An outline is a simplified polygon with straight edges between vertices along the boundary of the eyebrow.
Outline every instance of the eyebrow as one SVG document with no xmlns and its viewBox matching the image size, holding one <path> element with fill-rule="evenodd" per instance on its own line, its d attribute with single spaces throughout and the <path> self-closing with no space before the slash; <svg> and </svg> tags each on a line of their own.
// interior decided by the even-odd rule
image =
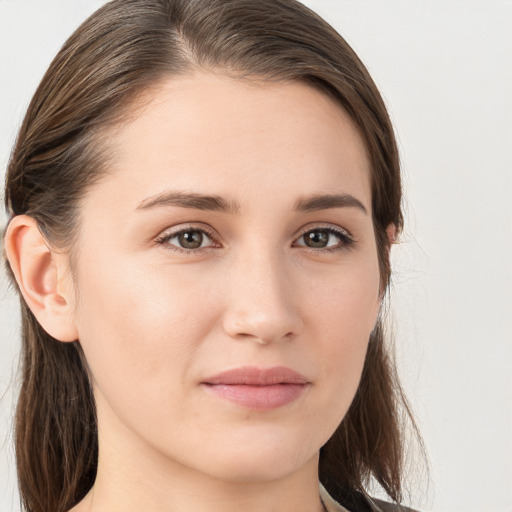
<svg viewBox="0 0 512 512">
<path fill-rule="evenodd" d="M 137 210 L 145 210 L 157 207 L 173 206 L 208 211 L 217 211 L 232 214 L 238 214 L 240 211 L 240 204 L 233 200 L 229 200 L 217 195 L 205 195 L 197 193 L 176 192 L 172 191 L 156 195 L 143 200 L 137 208 Z M 367 214 L 365 206 L 356 198 L 349 194 L 317 194 L 298 199 L 294 206 L 294 210 L 300 212 L 309 212 L 337 208 L 355 208 Z"/>
<path fill-rule="evenodd" d="M 364 214 L 368 214 L 364 205 L 360 201 L 350 194 L 325 194 L 323 195 L 315 195 L 300 199 L 295 203 L 294 210 L 302 212 L 306 212 L 337 208 L 344 208 L 348 207 L 360 209 Z"/>
<path fill-rule="evenodd" d="M 174 192 L 167 192 L 145 199 L 136 209 L 147 209 L 166 206 L 174 206 L 209 211 L 219 211 L 234 214 L 240 213 L 240 205 L 235 201 L 229 201 L 217 195 L 206 195 L 195 193 Z"/>
</svg>

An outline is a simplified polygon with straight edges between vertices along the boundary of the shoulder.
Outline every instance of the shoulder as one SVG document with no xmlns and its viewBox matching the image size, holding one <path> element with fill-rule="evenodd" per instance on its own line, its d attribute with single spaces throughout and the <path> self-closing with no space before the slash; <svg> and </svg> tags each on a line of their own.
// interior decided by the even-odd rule
<svg viewBox="0 0 512 512">
<path fill-rule="evenodd" d="M 326 505 L 328 512 L 348 511 L 349 512 L 419 512 L 405 506 L 388 502 L 370 497 L 358 491 L 348 491 L 337 485 L 330 485 L 328 491 L 321 485 L 321 493 L 323 500 Z"/>
<path fill-rule="evenodd" d="M 376 508 L 373 510 L 384 512 L 420 512 L 413 509 L 398 504 L 394 504 L 380 500 L 375 499 L 371 499 L 371 501 Z"/>
</svg>

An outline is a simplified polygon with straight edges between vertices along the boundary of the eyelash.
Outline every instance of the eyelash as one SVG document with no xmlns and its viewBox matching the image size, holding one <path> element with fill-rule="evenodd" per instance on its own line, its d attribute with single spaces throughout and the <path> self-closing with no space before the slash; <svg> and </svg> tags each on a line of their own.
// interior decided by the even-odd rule
<svg viewBox="0 0 512 512">
<path fill-rule="evenodd" d="M 186 249 L 171 245 L 168 242 L 172 239 L 178 236 L 183 233 L 192 232 L 200 232 L 207 235 L 214 242 L 214 235 L 208 230 L 204 228 L 200 228 L 192 226 L 188 226 L 184 228 L 177 231 L 165 234 L 157 238 L 156 242 L 160 245 L 166 245 L 166 248 L 176 252 L 187 254 L 196 254 L 205 250 L 206 249 L 212 249 L 216 247 L 210 247 L 199 249 Z"/>
<path fill-rule="evenodd" d="M 312 248 L 305 245 L 301 245 L 307 252 L 318 253 L 328 253 L 351 249 L 355 242 L 348 232 L 343 230 L 325 226 L 319 226 L 305 231 L 299 236 L 297 240 L 303 237 L 308 233 L 318 231 L 323 231 L 330 235 L 333 235 L 339 238 L 340 244 L 331 247 L 323 248 Z M 203 248 L 191 249 L 186 249 L 173 245 L 168 242 L 181 234 L 189 232 L 199 232 L 207 235 L 210 240 L 215 243 L 215 238 L 212 232 L 204 228 L 200 228 L 192 226 L 188 226 L 172 233 L 163 234 L 155 240 L 158 245 L 167 246 L 166 248 L 173 251 L 189 255 L 198 253 L 207 250 L 216 248 L 215 246 L 211 246 Z"/>
</svg>

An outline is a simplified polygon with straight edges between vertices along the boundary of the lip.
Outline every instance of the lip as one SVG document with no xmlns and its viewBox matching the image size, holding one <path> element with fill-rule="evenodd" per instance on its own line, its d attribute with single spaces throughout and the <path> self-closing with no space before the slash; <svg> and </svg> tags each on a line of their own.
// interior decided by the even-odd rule
<svg viewBox="0 0 512 512">
<path fill-rule="evenodd" d="M 226 371 L 206 379 L 201 383 L 206 389 L 217 396 L 246 408 L 258 410 L 268 410 L 277 408 L 293 402 L 303 394 L 310 384 L 305 376 L 289 368 L 282 366 L 262 369 L 250 366 L 246 366 Z"/>
</svg>

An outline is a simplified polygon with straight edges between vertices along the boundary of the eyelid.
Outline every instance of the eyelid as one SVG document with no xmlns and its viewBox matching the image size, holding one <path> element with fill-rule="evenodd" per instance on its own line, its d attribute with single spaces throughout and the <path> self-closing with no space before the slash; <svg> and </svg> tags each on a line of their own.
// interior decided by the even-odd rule
<svg viewBox="0 0 512 512">
<path fill-rule="evenodd" d="M 309 225 L 301 229 L 301 232 L 295 240 L 298 240 L 303 237 L 306 233 L 317 230 L 325 230 L 332 234 L 336 235 L 340 239 L 340 243 L 336 245 L 323 248 L 314 248 L 304 245 L 300 245 L 305 251 L 316 253 L 327 253 L 351 249 L 355 243 L 354 236 L 346 229 L 336 225 L 320 223 L 318 224 Z"/>
<path fill-rule="evenodd" d="M 169 250 L 186 254 L 198 254 L 219 247 L 216 238 L 217 238 L 213 231 L 203 225 L 185 224 L 177 227 L 166 230 L 159 235 L 156 240 L 157 244 L 163 245 L 167 245 Z M 325 230 L 336 236 L 340 239 L 340 243 L 333 246 L 328 246 L 324 248 L 313 248 L 302 244 L 298 246 L 309 252 L 318 253 L 339 251 L 345 249 L 350 249 L 355 242 L 350 232 L 344 228 L 330 224 L 319 223 L 321 224 L 310 224 L 302 228 L 299 233 L 294 239 L 294 244 L 307 233 L 316 230 Z M 188 231 L 197 231 L 207 235 L 214 245 L 192 249 L 187 249 L 166 243 L 179 234 Z"/>
<path fill-rule="evenodd" d="M 196 254 L 214 248 L 217 243 L 216 238 L 213 231 L 203 225 L 184 224 L 177 227 L 164 230 L 156 239 L 156 243 L 160 245 L 167 245 L 169 250 L 170 250 L 187 254 Z M 195 249 L 188 249 L 166 243 L 169 242 L 167 241 L 184 232 L 188 232 L 189 231 L 197 231 L 207 235 L 207 236 L 213 243 L 213 245 Z"/>
<path fill-rule="evenodd" d="M 301 229 L 297 238 L 299 238 L 306 233 L 311 231 L 324 229 L 333 231 L 338 233 L 349 238 L 353 239 L 352 234 L 346 229 L 340 226 L 326 223 L 314 223 L 308 225 Z"/>
</svg>

